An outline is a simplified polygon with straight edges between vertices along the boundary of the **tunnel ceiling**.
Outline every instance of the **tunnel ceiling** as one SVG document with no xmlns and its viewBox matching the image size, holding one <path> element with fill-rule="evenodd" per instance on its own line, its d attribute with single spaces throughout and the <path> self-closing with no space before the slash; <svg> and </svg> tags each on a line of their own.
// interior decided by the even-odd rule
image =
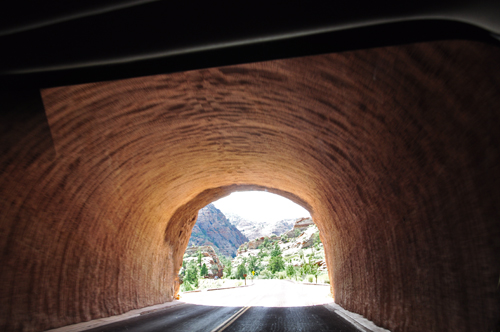
<svg viewBox="0 0 500 332">
<path fill-rule="evenodd" d="M 43 105 L 16 95 L 7 96 L 0 134 L 3 152 L 0 156 L 0 196 L 3 281 L 0 287 L 0 325 L 4 330 L 35 331 L 121 313 L 137 308 L 172 300 L 176 290 L 176 277 L 198 208 L 237 189 L 265 189 L 285 196 L 309 209 L 321 232 L 335 300 L 346 309 L 359 313 L 392 331 L 464 331 L 489 329 L 497 325 L 500 306 L 498 293 L 500 234 L 500 156 L 499 151 L 500 49 L 479 42 L 449 41 L 433 42 L 247 64 L 41 90 Z"/>
</svg>

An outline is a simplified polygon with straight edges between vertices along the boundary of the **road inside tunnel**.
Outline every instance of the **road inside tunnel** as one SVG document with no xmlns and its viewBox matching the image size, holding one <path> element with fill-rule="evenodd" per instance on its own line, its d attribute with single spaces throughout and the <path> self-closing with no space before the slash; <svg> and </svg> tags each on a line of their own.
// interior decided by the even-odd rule
<svg viewBox="0 0 500 332">
<path fill-rule="evenodd" d="M 256 280 L 247 286 L 221 290 L 198 292 L 182 294 L 178 305 L 170 307 L 126 320 L 88 330 L 85 332 L 116 332 L 127 331 L 131 332 L 188 331 L 319 331 L 357 332 L 361 330 L 337 314 L 332 299 L 329 295 L 329 287 L 318 285 L 311 285 L 297 284 L 289 281 L 275 280 Z M 56 331 L 64 332 L 64 328 Z"/>
</svg>

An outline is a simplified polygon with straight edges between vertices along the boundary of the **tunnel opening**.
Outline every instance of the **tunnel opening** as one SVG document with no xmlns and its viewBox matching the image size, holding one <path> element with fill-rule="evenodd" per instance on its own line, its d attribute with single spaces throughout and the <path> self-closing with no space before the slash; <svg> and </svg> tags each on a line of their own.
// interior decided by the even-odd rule
<svg viewBox="0 0 500 332">
<path fill-rule="evenodd" d="M 176 278 L 175 287 L 175 295 L 176 297 L 181 289 L 182 279 L 185 275 L 187 267 L 185 261 L 186 253 L 192 262 L 195 256 L 199 255 L 198 249 L 193 250 L 189 248 L 189 241 L 193 244 L 218 247 L 207 239 L 207 231 L 214 233 L 211 223 L 212 219 L 202 227 L 197 226 L 197 222 L 206 217 L 200 218 L 200 213 L 209 215 L 211 218 L 220 219 L 225 223 L 224 227 L 232 227 L 240 236 L 236 246 L 223 252 L 228 258 L 214 258 L 220 263 L 232 264 L 233 257 L 238 253 L 244 256 L 249 246 L 262 247 L 263 241 L 266 245 L 266 249 L 272 249 L 270 244 L 277 245 L 280 240 L 283 245 L 283 240 L 288 241 L 288 237 L 304 239 L 308 236 L 306 246 L 316 245 L 315 250 L 310 249 L 311 253 L 307 253 L 305 254 L 301 253 L 302 262 L 311 268 L 306 268 L 306 272 L 312 270 L 317 273 L 323 265 L 323 271 L 327 270 L 325 261 L 320 264 L 315 264 L 316 262 L 311 262 L 312 251 L 317 251 L 320 243 L 320 231 L 314 223 L 310 213 L 311 209 L 310 205 L 298 196 L 278 189 L 255 185 L 231 185 L 205 191 L 200 194 L 178 210 L 171 219 L 177 221 L 168 225 L 165 234 L 165 241 L 172 241 L 172 234 L 178 233 L 179 242 L 166 242 L 172 245 L 176 245 L 174 258 L 182 278 Z M 278 216 L 293 216 L 294 214 L 305 216 L 292 219 L 299 222 L 297 228 L 304 228 L 311 225 L 315 226 L 306 234 L 292 229 L 286 230 L 293 234 L 281 237 L 271 234 L 253 239 L 246 238 L 237 228 L 228 221 L 226 217 L 214 204 L 218 205 L 230 215 L 227 211 L 238 211 L 228 207 L 234 203 L 234 198 L 241 194 L 263 196 L 264 195 L 264 201 L 267 195 L 267 202 L 263 203 L 263 197 L 258 197 L 261 199 L 261 203 L 266 204 L 271 208 L 272 203 L 279 203 L 284 207 L 288 207 L 288 211 L 285 211 L 280 214 L 275 214 L 274 218 L 281 219 L 274 221 L 282 222 L 283 220 Z M 267 221 L 253 221 L 252 230 L 258 224 L 262 226 L 269 224 Z M 224 277 L 224 268 L 218 267 L 218 278 Z M 226 243 L 236 242 L 234 238 L 228 240 L 226 235 Z M 245 258 L 245 270 L 251 258 Z M 258 271 L 253 270 L 252 277 L 259 276 Z M 292 226 L 291 220 L 288 220 L 284 227 Z M 198 277 L 202 266 L 200 261 L 197 271 Z M 231 275 L 225 277 L 235 278 L 236 268 Z M 279 266 L 280 271 L 286 274 L 284 267 Z M 252 237 L 257 237 L 254 232 L 247 233 Z M 214 259 L 210 261 L 210 268 L 213 268 Z M 275 273 L 275 269 L 273 269 L 272 277 L 278 277 Z M 325 281 L 326 277 L 323 274 L 321 280 Z M 213 254 L 220 254 L 220 250 L 216 248 L 217 252 Z M 309 260 L 305 263 L 306 257 L 308 254 Z M 251 215 L 249 219 L 255 219 L 255 213 L 253 218 Z M 192 238 L 200 235 L 201 233 L 201 238 Z M 238 218 L 234 213 L 231 217 Z M 324 254 L 324 250 L 321 243 L 321 249 Z M 260 214 L 261 218 L 266 212 Z M 256 263 L 255 257 L 252 264 Z M 184 285 L 181 290 L 186 290 Z M 195 229 L 195 235 L 191 232 Z M 250 274 L 241 272 L 240 274 Z M 188 286 L 189 290 L 193 286 Z M 221 238 L 218 233 L 219 241 Z M 271 277 L 269 274 L 267 278 Z"/>
<path fill-rule="evenodd" d="M 180 293 L 201 289 L 214 289 L 223 288 L 263 279 L 292 280 L 313 283 L 330 283 L 323 245 L 320 239 L 320 233 L 308 211 L 295 203 L 281 196 L 262 191 L 240 191 L 213 202 L 200 210 L 185 252 L 179 275 L 181 282 Z"/>
</svg>

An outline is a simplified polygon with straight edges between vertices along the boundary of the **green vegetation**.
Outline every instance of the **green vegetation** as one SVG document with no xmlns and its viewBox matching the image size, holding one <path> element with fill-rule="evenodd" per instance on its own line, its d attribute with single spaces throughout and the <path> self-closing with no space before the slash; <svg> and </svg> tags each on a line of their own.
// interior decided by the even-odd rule
<svg viewBox="0 0 500 332">
<path fill-rule="evenodd" d="M 194 261 L 192 261 L 187 264 L 187 266 L 185 270 L 185 274 L 183 280 L 184 290 L 187 291 L 193 290 L 198 288 L 198 269 Z"/>
<path fill-rule="evenodd" d="M 205 263 L 203 263 L 203 264 L 200 271 L 200 276 L 203 277 L 207 276 L 208 274 L 208 269 Z"/>
<path fill-rule="evenodd" d="M 198 264 L 201 270 L 201 266 L 202 258 L 203 257 L 201 251 L 198 250 L 198 256 L 197 261 L 198 259 Z"/>
<path fill-rule="evenodd" d="M 217 265 L 216 264 L 212 264 L 214 265 L 211 265 L 210 270 L 211 270 L 213 275 L 215 276 L 218 275 L 219 271 L 219 269 Z"/>
<path fill-rule="evenodd" d="M 291 238 L 283 234 L 279 237 L 275 235 L 262 239 L 254 239 L 260 242 L 256 249 L 248 249 L 248 243 L 243 244 L 240 248 L 246 250 L 246 252 L 236 257 L 231 264 L 224 262 L 224 278 L 237 279 L 242 278 L 244 268 L 249 278 L 270 279 L 293 279 L 298 281 L 327 283 L 328 275 L 320 267 L 320 262 L 324 260 L 324 253 L 323 246 L 319 237 L 319 232 L 316 226 L 309 226 L 315 229 L 301 230 L 294 230 L 297 237 L 307 233 L 305 238 L 303 237 L 299 240 L 292 236 Z M 308 247 L 298 250 L 288 250 L 291 244 L 298 242 L 309 241 Z M 287 249 L 287 255 L 284 254 L 283 248 Z M 251 275 L 253 270 L 256 275 Z"/>
<path fill-rule="evenodd" d="M 236 272 L 235 279 L 244 279 L 244 274 L 247 274 L 247 270 L 246 269 L 245 264 L 240 264 L 237 268 Z"/>
<path fill-rule="evenodd" d="M 217 288 L 228 284 L 233 286 L 243 282 L 245 273 L 248 279 L 288 279 L 303 282 L 329 283 L 328 274 L 322 266 L 325 258 L 324 251 L 319 235 L 319 230 L 313 225 L 305 230 L 296 230 L 294 234 L 289 237 L 285 235 L 260 238 L 255 240 L 258 244 L 257 249 L 249 249 L 249 243 L 245 243 L 239 247 L 243 252 L 233 259 L 222 255 L 218 256 L 223 269 L 222 280 L 204 279 L 211 271 L 212 275 L 218 275 L 219 267 L 216 263 L 208 266 L 203 262 L 203 254 L 199 251 L 186 256 L 179 275 L 184 282 L 181 286 L 181 291 L 187 291 L 196 289 Z"/>
<path fill-rule="evenodd" d="M 277 243 L 271 253 L 271 258 L 269 262 L 269 265 L 271 273 L 276 274 L 274 273 L 279 272 L 285 269 L 285 266 L 283 261 L 281 249 Z"/>
<path fill-rule="evenodd" d="M 251 256 L 249 261 L 248 264 L 248 270 L 249 274 L 251 274 L 253 270 L 256 274 L 257 273 L 260 271 L 260 263 L 258 257 L 254 256 Z"/>
</svg>

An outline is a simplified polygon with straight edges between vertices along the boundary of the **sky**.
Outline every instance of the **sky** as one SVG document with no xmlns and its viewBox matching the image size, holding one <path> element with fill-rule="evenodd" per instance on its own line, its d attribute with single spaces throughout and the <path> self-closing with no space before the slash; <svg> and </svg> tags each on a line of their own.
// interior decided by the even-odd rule
<svg viewBox="0 0 500 332">
<path fill-rule="evenodd" d="M 245 219 L 253 221 L 263 221 L 267 222 L 304 217 L 310 217 L 309 212 L 300 206 L 289 200 L 281 196 L 263 191 L 248 191 L 246 192 L 235 192 L 213 203 L 216 207 L 224 213 L 235 213 Z"/>
</svg>

